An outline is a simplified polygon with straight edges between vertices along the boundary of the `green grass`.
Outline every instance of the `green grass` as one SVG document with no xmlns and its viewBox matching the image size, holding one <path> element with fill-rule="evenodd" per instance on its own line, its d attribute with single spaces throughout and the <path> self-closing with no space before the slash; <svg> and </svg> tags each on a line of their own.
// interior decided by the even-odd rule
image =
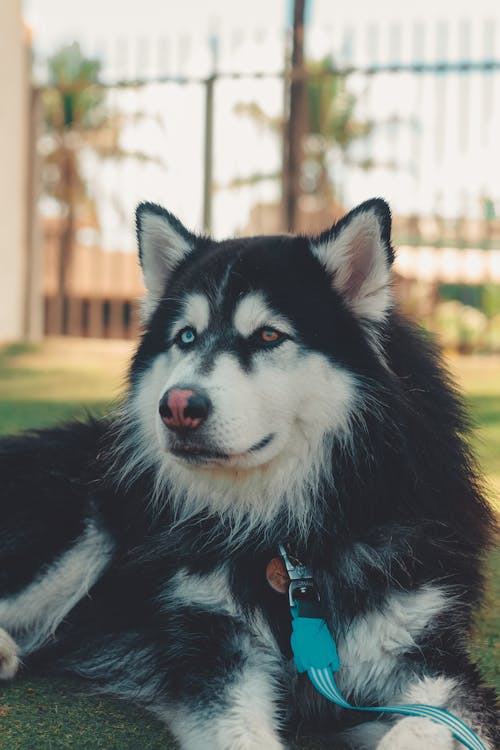
<svg viewBox="0 0 500 750">
<path fill-rule="evenodd" d="M 475 441 L 475 446 L 480 463 L 485 473 L 489 487 L 491 502 L 500 513 L 500 357 L 476 356 L 468 357 L 451 357 L 449 363 L 456 378 L 466 395 L 476 428 Z"/>
<path fill-rule="evenodd" d="M 0 432 L 7 433 L 35 427 L 45 427 L 75 417 L 81 417 L 87 413 L 100 414 L 108 410 L 112 402 L 120 396 L 120 384 L 124 378 L 130 345 L 126 342 L 107 341 L 50 339 L 39 349 L 29 345 L 12 345 L 0 351 Z"/>
<path fill-rule="evenodd" d="M 89 694 L 82 683 L 75 681 L 23 677 L 8 685 L 0 687 L 0 750 L 174 750 L 175 746 L 162 725 L 136 707 Z M 6 433 L 33 427 L 44 427 L 86 412 L 104 413 L 118 396 L 131 345 L 120 342 L 49 340 L 40 348 L 22 345 L 0 350 L 0 432 Z M 499 503 L 495 493 L 500 491 L 500 359 L 472 358 L 454 358 L 449 362 L 466 392 L 478 427 L 477 449 L 490 483 L 492 501 Z M 490 556 L 488 601 L 479 618 L 472 648 L 484 675 L 500 689 L 500 550 Z"/>
<path fill-rule="evenodd" d="M 0 750 L 173 750 L 174 744 L 168 738 L 163 726 L 132 705 L 94 696 L 83 690 L 82 684 L 76 681 L 39 678 L 35 679 L 21 678 L 4 688 L 0 688 Z"/>
</svg>

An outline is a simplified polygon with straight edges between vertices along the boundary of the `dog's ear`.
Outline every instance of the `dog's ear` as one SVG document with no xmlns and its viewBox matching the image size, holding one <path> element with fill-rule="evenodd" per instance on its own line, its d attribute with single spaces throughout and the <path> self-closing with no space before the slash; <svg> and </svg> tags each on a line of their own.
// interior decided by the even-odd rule
<svg viewBox="0 0 500 750">
<path fill-rule="evenodd" d="M 146 305 L 146 313 L 152 310 L 164 293 L 169 278 L 175 269 L 181 262 L 193 249 L 197 238 L 188 231 L 176 217 L 158 205 L 151 203 L 140 203 L 136 211 L 136 226 L 140 260 L 144 281 L 148 294 Z"/>
<path fill-rule="evenodd" d="M 312 251 L 331 276 L 332 286 L 343 298 L 353 312 L 366 321 L 382 322 L 391 304 L 391 267 L 394 257 L 394 252 L 391 245 L 391 216 L 389 206 L 381 199 L 372 199 L 360 205 L 345 216 L 329 230 L 311 241 Z"/>
</svg>

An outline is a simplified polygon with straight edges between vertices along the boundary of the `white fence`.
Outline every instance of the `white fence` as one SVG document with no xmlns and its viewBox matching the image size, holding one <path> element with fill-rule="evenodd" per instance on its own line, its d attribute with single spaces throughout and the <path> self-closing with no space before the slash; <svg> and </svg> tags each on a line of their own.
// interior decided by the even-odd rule
<svg viewBox="0 0 500 750">
<path fill-rule="evenodd" d="M 424 246 L 415 247 L 407 246 L 398 247 L 395 265 L 395 270 L 404 278 L 426 282 L 466 284 L 470 285 L 488 283 L 500 284 L 500 250 L 493 250 L 453 248 L 439 248 Z"/>
</svg>

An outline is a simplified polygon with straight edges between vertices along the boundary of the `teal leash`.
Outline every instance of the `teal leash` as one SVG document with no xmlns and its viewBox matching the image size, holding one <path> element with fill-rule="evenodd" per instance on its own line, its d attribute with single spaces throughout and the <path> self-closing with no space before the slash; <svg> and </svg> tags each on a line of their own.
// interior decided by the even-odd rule
<svg viewBox="0 0 500 750">
<path fill-rule="evenodd" d="M 315 688 L 326 698 L 340 707 L 352 710 L 428 718 L 436 723 L 447 727 L 452 733 L 454 737 L 470 750 L 487 750 L 486 746 L 470 727 L 449 711 L 429 705 L 419 704 L 400 704 L 385 706 L 354 706 L 345 699 L 336 684 L 335 675 L 340 666 L 336 643 L 321 613 L 320 599 L 310 570 L 295 558 L 288 554 L 284 546 L 280 544 L 280 554 L 286 567 L 290 581 L 288 590 L 290 610 L 292 618 L 291 648 L 298 673 L 306 672 Z"/>
</svg>

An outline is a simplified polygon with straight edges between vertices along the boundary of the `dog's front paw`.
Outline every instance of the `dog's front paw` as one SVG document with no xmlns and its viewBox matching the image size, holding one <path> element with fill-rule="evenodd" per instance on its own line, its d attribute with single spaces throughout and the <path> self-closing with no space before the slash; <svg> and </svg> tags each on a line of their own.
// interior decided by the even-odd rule
<svg viewBox="0 0 500 750">
<path fill-rule="evenodd" d="M 14 678 L 19 666 L 18 649 L 16 643 L 6 631 L 0 628 L 0 680 L 8 680 Z"/>
<path fill-rule="evenodd" d="M 445 727 L 437 724 L 426 718 L 410 717 L 398 721 L 395 725 L 383 738 L 377 746 L 376 750 L 453 750 L 456 746 L 451 732 Z"/>
</svg>

